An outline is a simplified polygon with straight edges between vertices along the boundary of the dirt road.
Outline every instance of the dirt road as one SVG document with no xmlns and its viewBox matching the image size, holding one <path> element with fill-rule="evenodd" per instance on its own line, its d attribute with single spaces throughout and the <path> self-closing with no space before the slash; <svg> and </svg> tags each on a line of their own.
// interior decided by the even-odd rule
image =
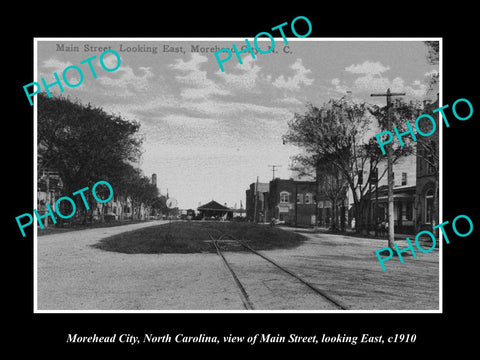
<svg viewBox="0 0 480 360">
<path fill-rule="evenodd" d="M 86 230 L 38 237 L 37 278 L 37 310 L 243 310 L 242 302 L 231 276 L 217 255 L 210 253 L 188 254 L 125 254 L 103 251 L 90 246 L 107 236 L 148 226 L 159 225 L 160 221 L 106 228 Z M 397 257 L 385 263 L 387 271 L 382 271 L 374 252 L 385 245 L 383 241 L 328 234 L 307 234 L 309 240 L 297 248 L 291 249 L 264 251 L 268 256 L 292 270 L 345 304 L 352 310 L 437 310 L 439 306 L 439 253 L 437 249 L 429 253 L 419 253 L 418 258 L 408 257 L 402 265 Z M 298 301 L 305 296 L 302 289 L 296 294 L 286 292 L 291 286 L 269 278 L 274 275 L 276 269 L 257 271 L 263 266 L 255 255 L 247 253 L 228 253 L 230 260 L 239 273 L 247 274 L 253 299 L 260 299 L 257 309 L 326 310 L 328 306 L 317 306 L 310 301 Z"/>
</svg>

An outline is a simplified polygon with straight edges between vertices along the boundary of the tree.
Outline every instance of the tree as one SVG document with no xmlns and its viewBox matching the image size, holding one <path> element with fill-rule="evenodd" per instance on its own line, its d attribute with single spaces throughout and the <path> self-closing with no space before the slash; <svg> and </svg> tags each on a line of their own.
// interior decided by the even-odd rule
<svg viewBox="0 0 480 360">
<path fill-rule="evenodd" d="M 439 41 L 424 41 L 425 45 L 427 46 L 428 52 L 426 57 L 427 61 L 430 65 L 439 65 Z M 434 72 L 429 75 L 429 81 L 428 79 L 429 90 L 438 90 L 439 80 L 439 72 Z"/>
<path fill-rule="evenodd" d="M 114 175 L 111 179 L 111 185 L 116 190 L 117 198 L 120 202 L 123 208 L 127 205 L 127 201 L 131 195 L 132 184 L 135 184 L 138 177 L 142 176 L 140 170 L 136 168 L 130 163 L 121 162 L 116 164 L 116 171 Z M 121 220 L 124 220 L 124 210 L 121 213 Z"/>
<path fill-rule="evenodd" d="M 311 160 L 303 162 L 317 167 L 324 164 L 333 179 L 341 179 L 337 184 L 345 183 L 350 190 L 354 203 L 353 208 L 357 224 L 356 229 L 363 230 L 365 223 L 365 201 L 369 188 L 368 182 L 362 180 L 371 176 L 385 159 L 376 141 L 367 131 L 371 128 L 379 128 L 384 122 L 386 113 L 384 108 L 370 106 L 364 103 L 356 103 L 343 99 L 331 99 L 320 108 L 307 104 L 307 111 L 303 114 L 296 113 L 293 119 L 288 123 L 289 129 L 283 138 L 284 142 L 288 142 L 296 145 L 303 149 L 306 158 Z M 402 147 L 397 146 L 394 151 L 394 162 L 412 152 L 411 146 L 406 145 Z M 401 126 L 400 117 L 408 111 L 399 104 L 398 109 L 395 113 L 395 123 Z M 385 173 L 386 169 L 383 173 L 379 174 L 380 179 Z M 378 125 L 374 120 L 378 120 Z"/>
<path fill-rule="evenodd" d="M 128 182 L 128 188 L 127 193 L 128 193 L 132 203 L 133 213 L 133 219 L 136 220 L 140 219 L 140 213 L 143 205 L 149 207 L 158 195 L 158 190 L 156 186 L 151 183 L 149 178 L 142 175 L 140 169 L 135 169 L 135 170 L 130 177 L 126 179 Z"/>
<path fill-rule="evenodd" d="M 427 59 L 428 63 L 433 64 L 431 65 L 438 64 L 439 60 L 439 41 L 426 41 L 424 42 L 428 49 Z"/>
<path fill-rule="evenodd" d="M 317 177 L 318 185 L 331 202 L 332 206 L 332 220 L 330 226 L 332 231 L 339 229 L 337 209 L 337 204 L 345 198 L 348 187 L 347 183 L 344 180 L 342 174 L 336 166 L 328 162 L 319 162 L 317 169 L 318 174 Z M 342 224 L 341 228 L 344 229 L 344 219 L 342 213 Z"/>
<path fill-rule="evenodd" d="M 293 158 L 295 165 L 290 168 L 295 171 L 301 176 L 306 176 L 315 177 L 315 181 L 317 182 L 317 199 L 321 194 L 326 196 L 330 201 L 332 205 L 332 220 L 330 223 L 330 230 L 336 230 L 339 228 L 337 219 L 338 219 L 336 211 L 338 202 L 345 198 L 348 187 L 337 167 L 333 166 L 330 162 L 326 161 L 319 155 L 300 154 Z"/>
<path fill-rule="evenodd" d="M 324 104 L 320 109 L 310 104 L 307 105 L 307 111 L 303 114 L 296 113 L 293 120 L 288 123 L 289 129 L 283 141 L 292 143 L 302 148 L 312 159 L 316 166 L 320 165 L 317 161 L 325 164 L 331 169 L 336 169 L 351 189 L 358 219 L 360 201 L 358 189 L 358 158 L 361 146 L 361 140 L 366 134 L 367 127 L 369 122 L 367 116 L 367 108 L 364 103 L 358 104 L 342 99 L 337 100 L 333 99 Z"/>
<path fill-rule="evenodd" d="M 85 187 L 91 188 L 97 181 L 102 180 L 108 181 L 112 186 L 118 182 L 119 171 L 125 167 L 127 162 L 137 162 L 140 156 L 142 139 L 138 135 L 139 123 L 126 120 L 118 116 L 105 113 L 101 108 L 81 104 L 62 97 L 48 98 L 44 93 L 37 94 L 38 108 L 38 158 L 39 168 L 53 169 L 59 173 L 64 185 L 62 192 L 64 196 L 69 196 L 74 192 Z M 84 210 L 84 221 L 86 221 L 87 213 L 80 197 L 73 197 L 78 204 L 77 208 Z M 90 194 L 87 198 L 91 204 L 92 199 Z"/>
<path fill-rule="evenodd" d="M 153 211 L 154 211 L 156 215 L 165 213 L 168 209 L 166 205 L 166 196 L 162 195 L 155 197 L 151 202 L 151 207 Z"/>
</svg>

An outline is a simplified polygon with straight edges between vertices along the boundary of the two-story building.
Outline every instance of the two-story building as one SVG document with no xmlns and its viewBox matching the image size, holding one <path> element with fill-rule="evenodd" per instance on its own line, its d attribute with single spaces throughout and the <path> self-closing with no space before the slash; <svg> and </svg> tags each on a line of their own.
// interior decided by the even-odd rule
<svg viewBox="0 0 480 360">
<path fill-rule="evenodd" d="M 317 220 L 316 183 L 313 181 L 298 181 L 291 179 L 286 180 L 277 178 L 269 182 L 269 192 L 265 194 L 267 198 L 265 204 L 266 221 L 271 221 L 272 217 L 289 225 L 296 226 L 306 226 L 315 225 Z"/>
<path fill-rule="evenodd" d="M 437 130 L 431 135 L 427 137 L 417 136 L 416 167 L 416 179 L 417 183 L 415 196 L 416 220 L 416 231 L 427 230 L 432 231 L 432 227 L 439 223 L 439 134 L 440 128 L 438 112 L 432 113 L 433 110 L 439 107 L 439 101 L 437 96 L 436 102 L 424 102 L 424 112 L 432 116 L 435 120 L 437 124 Z M 430 127 L 433 125 L 428 122 L 419 122 L 420 127 Z M 423 128 L 422 131 L 428 133 L 432 128 Z"/>
</svg>

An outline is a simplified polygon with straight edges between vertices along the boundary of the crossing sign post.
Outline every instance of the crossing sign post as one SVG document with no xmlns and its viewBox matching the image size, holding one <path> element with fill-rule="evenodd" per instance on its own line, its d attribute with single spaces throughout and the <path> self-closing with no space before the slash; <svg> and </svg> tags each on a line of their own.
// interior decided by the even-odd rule
<svg viewBox="0 0 480 360">
<path fill-rule="evenodd" d="M 166 200 L 166 204 L 167 208 L 172 209 L 177 207 L 178 203 L 176 199 L 172 198 L 169 198 Z"/>
<path fill-rule="evenodd" d="M 178 205 L 178 203 L 176 199 L 172 198 L 168 198 L 166 201 L 166 205 L 168 209 L 173 209 L 177 207 Z M 168 230 L 167 237 L 170 237 L 171 221 L 172 219 L 170 213 L 168 217 L 169 219 L 169 226 Z"/>
</svg>

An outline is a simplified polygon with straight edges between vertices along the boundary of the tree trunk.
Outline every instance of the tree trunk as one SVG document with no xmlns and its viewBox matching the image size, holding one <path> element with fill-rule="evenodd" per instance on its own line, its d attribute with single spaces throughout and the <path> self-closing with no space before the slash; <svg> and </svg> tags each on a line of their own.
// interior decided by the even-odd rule
<svg viewBox="0 0 480 360">
<path fill-rule="evenodd" d="M 366 203 L 365 199 L 361 199 L 359 202 L 359 207 L 360 211 L 359 216 L 359 220 L 358 220 L 360 232 L 364 235 L 368 235 L 368 226 L 367 228 L 368 223 L 367 218 Z"/>
<path fill-rule="evenodd" d="M 87 222 L 88 210 L 84 207 L 82 211 L 83 212 L 83 216 L 82 225 L 86 225 Z"/>
<path fill-rule="evenodd" d="M 105 213 L 104 215 L 105 210 L 105 206 L 106 205 L 102 204 L 100 212 L 100 223 L 104 223 L 105 216 L 104 218 Z"/>
<path fill-rule="evenodd" d="M 336 203 L 336 199 L 332 199 L 332 220 L 330 226 L 330 227 L 332 231 L 336 231 L 337 229 L 337 218 Z"/>
<path fill-rule="evenodd" d="M 122 223 L 124 219 L 124 207 L 125 205 L 122 200 L 119 199 L 120 208 L 119 211 L 119 219 Z"/>
<path fill-rule="evenodd" d="M 139 216 L 139 208 L 137 203 L 132 202 L 132 212 L 133 210 L 132 217 L 132 221 L 137 220 L 138 220 Z"/>
</svg>

